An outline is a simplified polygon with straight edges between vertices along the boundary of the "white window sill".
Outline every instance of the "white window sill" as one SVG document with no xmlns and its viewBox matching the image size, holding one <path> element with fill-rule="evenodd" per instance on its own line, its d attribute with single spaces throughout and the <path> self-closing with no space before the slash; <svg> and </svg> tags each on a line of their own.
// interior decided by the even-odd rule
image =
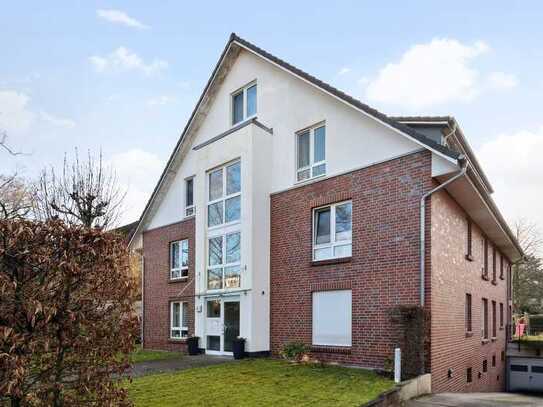
<svg viewBox="0 0 543 407">
<path fill-rule="evenodd" d="M 317 176 L 294 182 L 294 185 L 297 186 L 305 184 L 309 184 L 314 181 L 318 180 L 321 178 L 326 178 L 327 173 L 325 173 Z"/>
</svg>

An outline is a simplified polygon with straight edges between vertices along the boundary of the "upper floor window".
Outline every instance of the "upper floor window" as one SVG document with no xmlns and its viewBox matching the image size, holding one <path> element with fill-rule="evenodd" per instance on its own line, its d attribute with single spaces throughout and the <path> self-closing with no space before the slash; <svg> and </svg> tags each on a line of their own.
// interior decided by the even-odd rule
<svg viewBox="0 0 543 407">
<path fill-rule="evenodd" d="M 234 222 L 240 220 L 241 208 L 241 163 L 238 161 L 233 163 L 212 171 L 208 175 L 208 186 L 209 190 L 208 199 L 208 227 L 213 227 Z"/>
<path fill-rule="evenodd" d="M 243 121 L 256 115 L 257 111 L 257 87 L 256 83 L 252 83 L 247 85 L 233 94 L 232 95 L 232 125 L 235 125 Z"/>
<path fill-rule="evenodd" d="M 194 178 L 192 177 L 185 180 L 185 216 L 190 216 L 194 214 Z"/>
<path fill-rule="evenodd" d="M 187 337 L 188 335 L 188 304 L 185 302 L 171 302 L 170 317 L 170 337 L 175 339 Z"/>
<path fill-rule="evenodd" d="M 186 238 L 185 240 L 170 242 L 170 279 L 176 279 L 183 278 L 188 276 L 188 258 L 189 250 L 188 241 Z"/>
<path fill-rule="evenodd" d="M 488 338 L 488 300 L 485 298 L 482 299 L 481 316 L 481 335 L 483 340 L 489 339 Z"/>
<path fill-rule="evenodd" d="M 467 260 L 471 260 L 473 259 L 472 250 L 472 223 L 470 219 L 467 219 L 467 242 L 466 258 Z"/>
<path fill-rule="evenodd" d="M 297 140 L 297 181 L 300 181 L 326 174 L 326 129 L 324 125 L 319 125 L 300 132 L 296 134 Z"/>
<path fill-rule="evenodd" d="M 494 245 L 492 248 L 492 282 L 495 283 L 498 281 L 496 279 L 497 275 L 497 257 L 496 248 Z"/>
<path fill-rule="evenodd" d="M 335 258 L 350 257 L 352 250 L 352 203 L 349 201 L 319 208 L 314 210 L 313 229 L 313 260 L 317 261 Z"/>
<path fill-rule="evenodd" d="M 471 294 L 467 293 L 466 292 L 465 305 L 465 318 L 466 332 L 471 334 L 472 330 L 472 298 Z"/>
<path fill-rule="evenodd" d="M 500 279 L 503 280 L 504 278 L 504 258 L 502 254 L 500 252 Z"/>
<path fill-rule="evenodd" d="M 488 279 L 488 240 L 485 238 L 483 238 L 483 269 L 482 276 L 484 279 Z"/>
</svg>

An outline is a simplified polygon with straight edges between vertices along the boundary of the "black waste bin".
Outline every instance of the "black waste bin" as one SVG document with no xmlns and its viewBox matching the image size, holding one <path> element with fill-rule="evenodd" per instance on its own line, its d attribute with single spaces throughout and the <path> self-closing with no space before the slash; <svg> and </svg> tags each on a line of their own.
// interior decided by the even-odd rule
<svg viewBox="0 0 543 407">
<path fill-rule="evenodd" d="M 234 359 L 240 359 L 244 358 L 245 354 L 245 338 L 237 338 L 233 340 L 233 353 Z"/>
<path fill-rule="evenodd" d="M 198 348 L 199 341 L 199 337 L 195 336 L 191 337 L 190 336 L 187 340 L 188 350 L 188 354 L 191 355 L 198 355 L 199 353 L 199 346 Z"/>
</svg>

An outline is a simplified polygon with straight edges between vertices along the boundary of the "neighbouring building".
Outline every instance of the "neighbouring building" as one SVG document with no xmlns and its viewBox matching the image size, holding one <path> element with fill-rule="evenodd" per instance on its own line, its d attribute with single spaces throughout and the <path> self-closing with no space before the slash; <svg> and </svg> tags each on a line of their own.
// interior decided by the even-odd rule
<svg viewBox="0 0 543 407">
<path fill-rule="evenodd" d="M 199 347 L 209 354 L 230 354 L 234 337 L 244 336 L 248 353 L 277 355 L 287 342 L 303 341 L 319 359 L 372 368 L 383 368 L 398 341 L 390 325 L 390 310 L 401 305 L 423 305 L 431 314 L 427 363 L 435 391 L 487 391 L 504 389 L 506 334 L 511 308 L 510 267 L 523 253 L 491 197 L 493 190 L 454 117 L 389 117 L 233 34 L 232 34 L 189 120 L 142 215 L 130 245 L 143 251 L 143 344 L 148 349 L 185 349 L 187 336 L 199 336 Z"/>
</svg>

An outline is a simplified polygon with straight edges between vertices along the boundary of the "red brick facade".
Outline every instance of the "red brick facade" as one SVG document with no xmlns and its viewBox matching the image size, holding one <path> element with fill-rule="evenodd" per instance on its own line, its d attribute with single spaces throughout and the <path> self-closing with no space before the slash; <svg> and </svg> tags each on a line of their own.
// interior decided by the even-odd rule
<svg viewBox="0 0 543 407">
<path fill-rule="evenodd" d="M 270 205 L 271 226 L 270 251 L 270 339 L 272 354 L 277 355 L 286 343 L 296 341 L 312 344 L 312 293 L 318 291 L 352 289 L 352 346 L 348 348 L 312 347 L 313 352 L 321 360 L 378 368 L 383 368 L 399 341 L 391 324 L 390 311 L 398 305 L 419 305 L 419 231 L 420 197 L 438 184 L 431 178 L 431 152 L 422 151 L 345 174 L 312 183 L 272 195 Z M 501 354 L 505 349 L 508 317 L 506 260 L 501 280 L 499 252 L 496 259 L 496 282 L 492 281 L 493 272 L 492 241 L 488 250 L 488 280 L 482 278 L 484 244 L 481 229 L 472 224 L 472 261 L 467 259 L 467 218 L 465 213 L 446 192 L 438 192 L 427 200 L 426 225 L 426 307 L 431 310 L 430 345 L 426 352 L 426 364 L 432 375 L 433 391 L 498 391 L 504 389 L 505 365 Z M 169 336 L 169 301 L 186 301 L 189 306 L 189 334 L 194 334 L 194 217 L 182 222 L 147 231 L 143 235 L 145 266 L 144 299 L 144 347 L 152 349 L 185 350 L 186 344 L 181 340 L 171 340 Z M 347 200 L 352 200 L 352 257 L 333 262 L 312 263 L 312 216 L 314 208 Z M 186 280 L 174 283 L 169 280 L 169 242 L 189 238 L 189 274 Z M 481 298 L 488 298 L 489 341 L 481 341 Z M 466 333 L 465 301 L 467 293 L 472 295 L 472 332 Z M 492 339 L 492 301 L 496 302 L 496 338 Z M 504 304 L 503 328 L 500 328 L 500 304 Z M 470 366 L 472 370 L 472 383 L 467 383 L 467 371 Z M 488 372 L 483 372 L 483 360 L 487 362 Z"/>
<path fill-rule="evenodd" d="M 189 319 L 188 323 L 189 335 L 194 334 L 194 252 L 194 234 L 195 226 L 194 217 L 181 222 L 147 231 L 143 233 L 144 277 L 144 347 L 149 349 L 186 350 L 186 340 L 170 339 L 170 301 L 187 301 Z M 170 265 L 169 252 L 170 242 L 185 239 L 189 239 L 189 263 L 188 278 L 178 281 L 170 281 Z"/>
<path fill-rule="evenodd" d="M 352 345 L 351 349 L 317 348 L 319 359 L 380 368 L 393 353 L 393 348 L 397 341 L 390 328 L 390 309 L 401 304 L 417 304 L 419 299 L 419 202 L 422 194 L 432 187 L 431 172 L 431 154 L 427 151 L 417 153 L 342 175 L 273 195 L 271 201 L 271 352 L 276 355 L 286 343 L 293 341 L 312 342 L 312 291 L 347 288 L 352 288 Z M 312 210 L 317 206 L 352 199 L 352 258 L 347 262 L 324 265 L 312 265 Z"/>
<path fill-rule="evenodd" d="M 501 354 L 506 348 L 506 327 L 508 323 L 507 284 L 506 261 L 504 265 L 503 279 L 500 278 L 500 253 L 496 253 L 496 280 L 493 284 L 493 242 L 488 242 L 488 279 L 482 279 L 484 264 L 484 251 L 483 236 L 478 226 L 472 223 L 472 261 L 466 259 L 467 249 L 467 217 L 463 209 L 445 192 L 440 192 L 432 196 L 432 240 L 431 244 L 432 262 L 431 282 L 432 286 L 431 301 L 431 356 L 432 390 L 436 392 L 451 391 L 503 391 L 505 382 L 505 363 L 501 358 Z M 481 341 L 482 298 L 488 299 L 488 317 L 489 341 Z M 466 333 L 466 321 L 465 312 L 466 294 L 471 294 L 472 333 Z M 496 301 L 496 339 L 492 341 L 492 301 Z M 504 309 L 503 328 L 500 330 L 500 302 Z M 467 368 L 472 368 L 472 383 L 467 383 Z M 483 360 L 487 360 L 487 373 L 483 372 Z M 452 377 L 448 377 L 448 369 L 452 369 Z M 493 355 L 496 361 L 496 366 L 492 365 Z"/>
</svg>

